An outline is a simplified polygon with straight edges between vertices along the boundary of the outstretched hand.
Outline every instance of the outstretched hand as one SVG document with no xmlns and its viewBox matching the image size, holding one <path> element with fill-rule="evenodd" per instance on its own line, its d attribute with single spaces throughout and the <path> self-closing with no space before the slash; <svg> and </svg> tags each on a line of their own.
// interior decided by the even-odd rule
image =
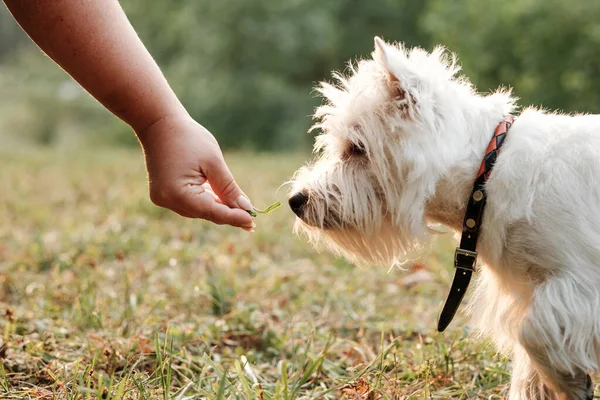
<svg viewBox="0 0 600 400">
<path fill-rule="evenodd" d="M 206 219 L 217 224 L 227 224 L 251 231 L 254 225 L 253 220 L 246 210 L 252 210 L 252 204 L 238 186 L 226 164 L 217 141 L 211 133 L 188 116 L 175 116 L 163 118 L 137 134 L 144 149 L 149 180 L 150 198 L 155 204 L 172 210 L 185 217 Z"/>
<path fill-rule="evenodd" d="M 227 224 L 253 230 L 253 219 L 245 210 L 253 209 L 250 202 L 234 181 L 215 138 L 204 128 L 191 118 L 168 84 L 162 73 L 136 34 L 117 0 L 94 1 L 38 1 L 4 0 L 14 17 L 34 41 L 55 61 L 109 110 L 135 130 L 144 148 L 150 183 L 150 195 L 153 202 L 187 217 L 206 219 L 218 224 Z"/>
</svg>

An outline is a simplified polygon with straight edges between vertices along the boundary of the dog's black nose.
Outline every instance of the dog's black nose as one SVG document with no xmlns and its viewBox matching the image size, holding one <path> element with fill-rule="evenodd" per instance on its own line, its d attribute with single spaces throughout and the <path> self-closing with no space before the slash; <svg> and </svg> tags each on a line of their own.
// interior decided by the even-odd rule
<svg viewBox="0 0 600 400">
<path fill-rule="evenodd" d="M 289 205 L 291 209 L 297 216 L 302 217 L 304 207 L 308 200 L 308 196 L 306 192 L 298 192 L 288 199 Z"/>
</svg>

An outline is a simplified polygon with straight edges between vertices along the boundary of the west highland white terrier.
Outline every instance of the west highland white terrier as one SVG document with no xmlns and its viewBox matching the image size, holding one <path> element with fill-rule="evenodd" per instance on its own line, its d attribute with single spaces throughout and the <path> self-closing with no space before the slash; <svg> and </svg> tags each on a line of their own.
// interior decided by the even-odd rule
<svg viewBox="0 0 600 400">
<path fill-rule="evenodd" d="M 425 244 L 434 226 L 442 223 L 463 236 L 455 257 L 456 276 L 438 329 L 445 329 L 464 294 L 474 269 L 477 280 L 468 308 L 480 332 L 493 338 L 499 350 L 509 353 L 514 363 L 509 399 L 593 399 L 593 387 L 589 374 L 599 370 L 600 354 L 600 115 L 562 115 L 529 107 L 513 119 L 517 104 L 509 90 L 501 89 L 488 95 L 479 94 L 467 78 L 459 76 L 455 57 L 439 46 L 431 54 L 419 48 L 410 49 L 375 38 L 375 50 L 371 58 L 352 65 L 350 77 L 336 74 L 337 84 L 322 83 L 318 89 L 327 101 L 315 111 L 315 129 L 321 130 L 315 144 L 316 161 L 295 173 L 289 204 L 298 217 L 297 227 L 316 243 L 323 243 L 353 261 L 389 265 L 402 261 L 408 253 Z"/>
</svg>

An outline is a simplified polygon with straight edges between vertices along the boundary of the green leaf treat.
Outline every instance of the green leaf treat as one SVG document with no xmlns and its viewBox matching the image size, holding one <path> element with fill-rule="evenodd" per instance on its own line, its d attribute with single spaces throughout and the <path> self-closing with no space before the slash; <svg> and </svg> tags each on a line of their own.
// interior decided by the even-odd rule
<svg viewBox="0 0 600 400">
<path fill-rule="evenodd" d="M 267 214 L 271 212 L 277 208 L 281 206 L 281 202 L 277 201 L 269 206 L 263 210 L 259 210 L 255 208 L 252 210 L 247 210 L 247 212 L 253 217 L 257 217 L 258 213 L 263 214 Z"/>
</svg>

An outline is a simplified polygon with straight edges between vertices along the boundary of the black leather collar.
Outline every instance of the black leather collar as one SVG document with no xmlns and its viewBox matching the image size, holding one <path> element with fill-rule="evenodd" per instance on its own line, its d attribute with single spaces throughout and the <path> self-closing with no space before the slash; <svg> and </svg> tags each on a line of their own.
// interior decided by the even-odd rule
<svg viewBox="0 0 600 400">
<path fill-rule="evenodd" d="M 489 144 L 474 183 L 468 202 L 463 223 L 463 229 L 459 247 L 455 250 L 454 265 L 456 270 L 452 285 L 438 323 L 438 331 L 441 332 L 445 330 L 452 320 L 465 294 L 476 266 L 477 256 L 476 247 L 487 197 L 485 189 L 485 184 L 490 174 L 506 135 L 515 120 L 512 116 L 505 116 L 503 121 L 498 125 Z"/>
</svg>

